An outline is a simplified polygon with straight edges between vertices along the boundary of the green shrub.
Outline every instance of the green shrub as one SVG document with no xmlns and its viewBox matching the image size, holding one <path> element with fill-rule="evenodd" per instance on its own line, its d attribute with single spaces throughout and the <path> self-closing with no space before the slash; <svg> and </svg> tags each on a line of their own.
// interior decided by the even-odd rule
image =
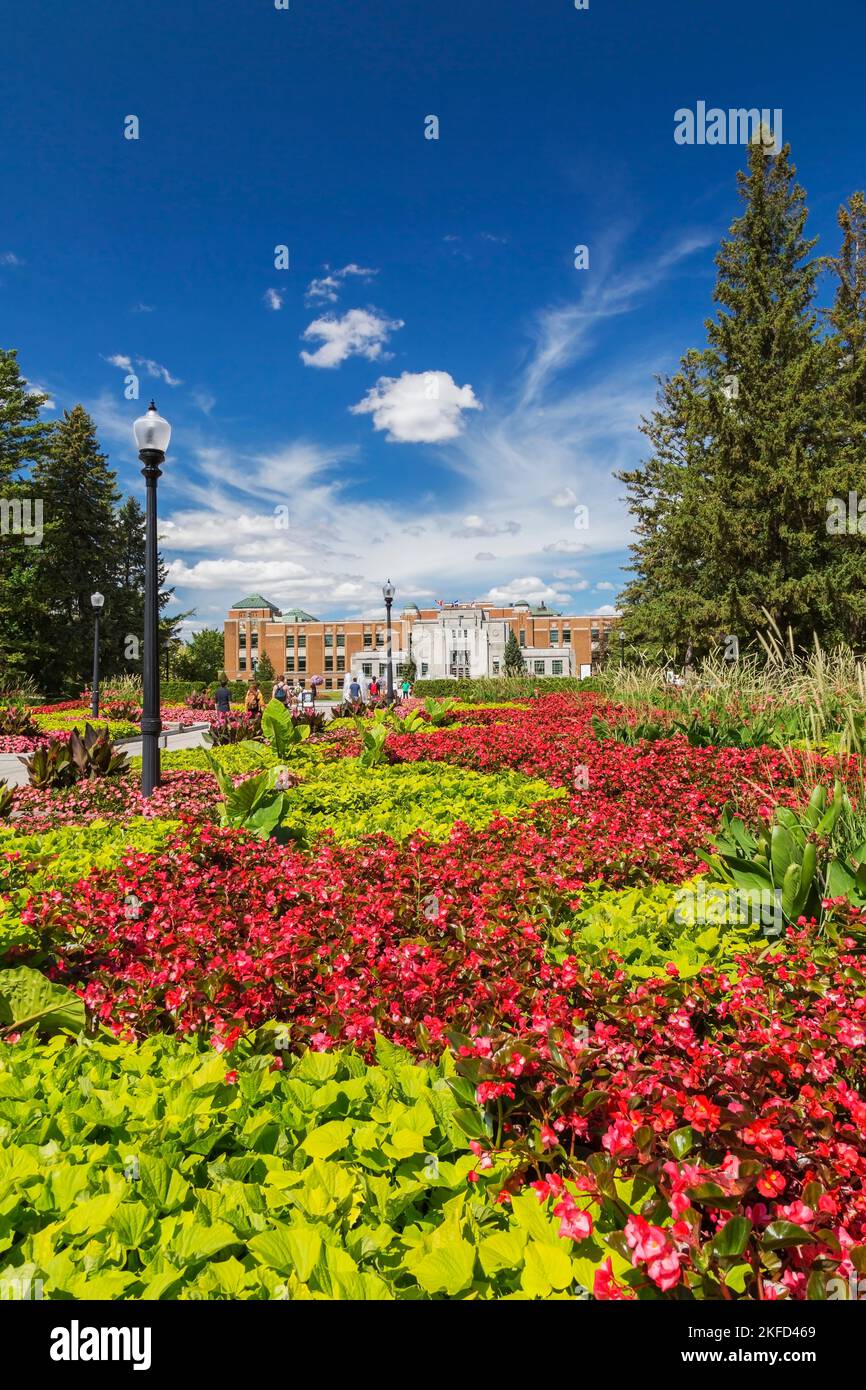
<svg viewBox="0 0 866 1390">
<path fill-rule="evenodd" d="M 541 695 L 565 691 L 574 692 L 594 688 L 589 680 L 572 677 L 499 676 L 495 677 L 456 679 L 418 679 L 413 688 L 413 696 L 420 698 L 453 696 L 466 703 L 499 702 L 521 699 L 534 696 L 537 690 Z"/>
<path fill-rule="evenodd" d="M 494 1199 L 511 1173 L 509 1158 L 494 1155 L 480 1173 L 469 1139 L 489 1139 L 471 1086 L 455 1077 L 452 1061 L 417 1065 L 406 1051 L 379 1040 L 376 1065 L 367 1065 L 352 1051 L 309 1052 L 273 1069 L 279 1029 L 242 1041 L 230 1055 L 218 1055 L 202 1041 L 154 1037 L 139 1045 L 63 1039 L 37 1045 L 30 1037 L 0 1051 L 0 1198 L 5 1206 L 2 1285 L 40 1279 L 44 1299 L 390 1300 L 535 1298 L 571 1300 L 592 1285 L 595 1270 L 611 1255 L 615 1275 L 628 1274 L 629 1260 L 591 1238 L 577 1242 L 559 1236 L 559 1221 L 532 1190 L 516 1194 L 507 1206 Z"/>
</svg>

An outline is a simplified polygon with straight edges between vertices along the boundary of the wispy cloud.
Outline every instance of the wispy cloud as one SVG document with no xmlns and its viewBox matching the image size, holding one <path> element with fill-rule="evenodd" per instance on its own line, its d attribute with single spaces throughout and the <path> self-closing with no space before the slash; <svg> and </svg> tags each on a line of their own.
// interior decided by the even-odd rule
<svg viewBox="0 0 866 1390">
<path fill-rule="evenodd" d="M 358 278 L 367 283 L 378 274 L 378 270 L 351 263 L 339 269 L 332 270 L 325 266 L 326 274 L 311 281 L 306 292 L 307 302 L 337 302 L 341 290 L 347 278 Z"/>
<path fill-rule="evenodd" d="M 283 297 L 275 288 L 268 288 L 263 296 L 265 304 L 273 311 L 280 311 L 283 305 Z"/>
<path fill-rule="evenodd" d="M 160 380 L 165 384 L 172 387 L 177 387 L 183 384 L 182 380 L 174 376 L 167 367 L 152 359 L 118 353 L 104 356 L 104 360 L 110 364 L 128 373 L 133 371 L 136 367 L 144 371 L 149 377 Z"/>
</svg>

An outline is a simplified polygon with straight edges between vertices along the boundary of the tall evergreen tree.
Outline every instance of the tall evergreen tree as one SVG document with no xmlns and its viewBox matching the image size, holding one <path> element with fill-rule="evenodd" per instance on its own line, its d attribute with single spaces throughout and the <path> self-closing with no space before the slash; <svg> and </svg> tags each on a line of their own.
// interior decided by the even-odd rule
<svg viewBox="0 0 866 1390">
<path fill-rule="evenodd" d="M 32 390 L 20 372 L 15 351 L 0 350 L 0 683 L 14 682 L 15 678 L 32 673 L 41 645 L 39 609 L 34 587 L 39 547 L 37 541 L 40 495 L 27 482 L 31 468 L 45 455 L 53 427 L 40 419 L 40 411 L 48 396 Z M 29 538 L 21 528 L 26 519 Z"/>
<path fill-rule="evenodd" d="M 144 621 L 145 546 L 145 516 L 142 508 L 134 497 L 128 497 L 116 514 L 113 552 L 115 564 L 112 589 L 105 610 L 103 655 L 106 675 L 141 674 L 141 647 Z"/>
<path fill-rule="evenodd" d="M 866 542 L 866 199 L 863 192 L 855 192 L 837 214 L 842 237 L 839 255 L 826 262 L 836 278 L 834 302 L 827 316 L 830 330 L 828 341 L 830 394 L 833 422 L 827 496 L 828 509 L 825 526 L 829 529 L 832 551 L 827 568 L 827 587 L 832 609 L 832 635 L 862 651 L 866 645 L 866 568 L 863 561 Z"/>
<path fill-rule="evenodd" d="M 116 570 L 116 506 L 119 500 L 116 479 L 98 445 L 93 422 L 82 406 L 77 405 L 60 420 L 45 457 L 39 460 L 32 472 L 33 486 L 45 502 L 45 538 L 40 549 L 37 592 L 42 609 L 45 639 L 40 680 L 49 691 L 69 689 L 89 677 L 92 659 L 93 613 L 90 600 L 95 589 L 101 591 L 108 601 L 113 595 Z"/>
<path fill-rule="evenodd" d="M 734 632 L 744 647 L 766 623 L 766 612 L 803 647 L 828 624 L 832 609 L 827 582 L 828 540 L 824 524 L 828 479 L 827 352 L 818 334 L 813 304 L 818 266 L 805 233 L 807 210 L 786 146 L 775 155 L 758 143 L 749 148 L 748 171 L 737 176 L 744 207 L 717 253 L 716 317 L 707 322 L 707 347 L 684 357 L 680 372 L 661 388 L 658 409 L 641 427 L 653 446 L 651 458 L 635 470 L 619 473 L 638 523 L 631 567 L 636 575 L 621 597 L 631 638 L 660 643 L 679 652 L 691 641 L 696 653 Z"/>
<path fill-rule="evenodd" d="M 522 652 L 517 637 L 511 628 L 504 648 L 503 661 L 503 674 L 507 676 L 516 676 L 525 674 L 526 668 Z"/>
</svg>

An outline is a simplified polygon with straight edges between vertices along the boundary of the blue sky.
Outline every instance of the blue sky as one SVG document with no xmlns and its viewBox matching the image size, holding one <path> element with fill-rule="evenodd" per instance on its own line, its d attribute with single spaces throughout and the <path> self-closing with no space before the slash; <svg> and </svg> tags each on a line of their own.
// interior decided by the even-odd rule
<svg viewBox="0 0 866 1390">
<path fill-rule="evenodd" d="M 129 369 L 174 425 L 173 441 L 160 492 L 162 544 L 180 605 L 198 610 L 192 626 L 220 624 L 228 604 L 253 590 L 320 616 L 377 613 L 382 580 L 390 575 L 402 600 L 530 597 L 575 612 L 609 611 L 622 582 L 630 524 L 611 471 L 642 456 L 637 421 L 653 402 L 655 374 L 673 369 L 682 350 L 701 344 L 714 277 L 713 252 L 736 210 L 735 179 L 742 147 L 675 144 L 674 111 L 695 105 L 779 108 L 823 252 L 836 250 L 836 206 L 865 181 L 862 79 L 866 10 L 861 0 L 790 1 L 783 6 L 595 0 L 583 11 L 570 0 L 437 0 L 437 4 L 292 0 L 286 12 L 269 0 L 154 0 L 145 8 L 91 0 L 85 8 L 31 0 L 4 29 L 4 77 L 0 111 L 0 339 L 59 409 L 84 402 L 125 489 L 142 493 L 129 425 L 142 406 L 123 397 Z M 589 246 L 589 269 L 574 269 L 575 245 Z M 274 268 L 275 246 L 289 247 L 289 270 Z M 127 116 L 138 116 L 139 139 L 123 137 Z M 425 139 L 425 119 L 438 117 L 439 140 Z M 574 506 L 588 507 L 589 527 L 576 528 Z"/>
</svg>

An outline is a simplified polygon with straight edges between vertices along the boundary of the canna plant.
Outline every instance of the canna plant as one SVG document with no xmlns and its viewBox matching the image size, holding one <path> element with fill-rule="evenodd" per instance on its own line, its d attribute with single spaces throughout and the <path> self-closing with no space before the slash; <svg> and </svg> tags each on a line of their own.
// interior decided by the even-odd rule
<svg viewBox="0 0 866 1390">
<path fill-rule="evenodd" d="M 273 837 L 283 840 L 287 836 L 281 833 L 282 824 L 291 807 L 291 798 L 287 795 L 288 789 L 297 782 L 298 778 L 283 766 L 272 767 L 241 782 L 236 786 L 217 760 L 208 754 L 208 761 L 223 794 L 223 800 L 217 808 L 222 826 L 244 830 L 262 839 Z"/>
<path fill-rule="evenodd" d="M 355 722 L 362 739 L 362 749 L 359 759 L 360 767 L 369 768 L 378 765 L 386 761 L 386 742 L 388 730 L 384 717 L 384 712 L 378 711 L 373 720 L 356 717 Z"/>
<path fill-rule="evenodd" d="M 11 813 L 15 795 L 14 789 L 8 785 L 5 779 L 0 779 L 0 820 L 8 819 Z"/>
<path fill-rule="evenodd" d="M 428 698 L 423 702 L 429 722 L 435 727 L 443 727 L 451 721 L 458 701 L 452 697 L 440 701 L 432 698 Z"/>
<path fill-rule="evenodd" d="M 311 725 L 309 721 L 300 719 L 296 722 L 282 702 L 273 698 L 266 707 L 261 717 L 261 731 L 265 738 L 269 740 L 280 758 L 285 758 L 304 741 L 310 737 Z"/>
<path fill-rule="evenodd" d="M 11 706 L 0 710 L 0 736 L 36 737 L 40 731 L 38 726 L 28 709 L 21 707 Z"/>
<path fill-rule="evenodd" d="M 42 790 L 67 788 L 82 780 L 94 777 L 114 777 L 126 772 L 130 768 L 126 752 L 119 752 L 113 746 L 109 732 L 105 729 L 99 730 L 86 723 L 83 737 L 75 727 L 67 738 L 52 738 L 27 758 L 21 758 L 28 770 L 29 782 L 32 787 Z"/>
<path fill-rule="evenodd" d="M 799 814 L 785 807 L 776 807 L 771 822 L 761 820 L 755 833 L 725 807 L 719 832 L 713 839 L 717 852 L 710 860 L 713 869 L 725 881 L 747 890 L 769 891 L 777 896 L 785 922 L 792 924 L 802 917 L 823 921 L 825 899 L 845 897 L 853 906 L 866 906 L 866 841 L 853 832 L 859 828 L 849 799 L 837 779 L 831 801 L 824 786 L 815 787 L 804 810 Z"/>
</svg>

